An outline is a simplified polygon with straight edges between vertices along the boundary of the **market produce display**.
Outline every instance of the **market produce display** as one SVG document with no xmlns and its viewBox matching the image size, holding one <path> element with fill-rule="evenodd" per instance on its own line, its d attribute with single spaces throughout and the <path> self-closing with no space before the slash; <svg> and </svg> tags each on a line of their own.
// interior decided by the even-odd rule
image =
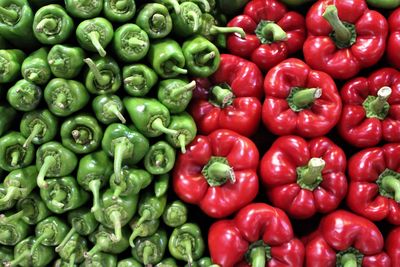
<svg viewBox="0 0 400 267">
<path fill-rule="evenodd" d="M 0 267 L 141 267 L 400 267 L 400 0 L 96 0 L 0 0 Z"/>
</svg>

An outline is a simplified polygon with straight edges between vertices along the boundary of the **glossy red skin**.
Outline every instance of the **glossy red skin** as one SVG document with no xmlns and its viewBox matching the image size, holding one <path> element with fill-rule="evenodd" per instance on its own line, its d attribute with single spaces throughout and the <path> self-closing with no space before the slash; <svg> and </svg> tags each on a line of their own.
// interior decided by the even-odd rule
<svg viewBox="0 0 400 267">
<path fill-rule="evenodd" d="M 400 266 L 400 227 L 396 227 L 398 228 L 393 229 L 386 238 L 386 242 L 385 245 L 386 251 L 390 258 L 391 258 L 392 266 Z"/>
<path fill-rule="evenodd" d="M 357 75 L 360 70 L 376 64 L 383 55 L 386 47 L 386 40 L 388 33 L 388 24 L 384 16 L 376 11 L 368 9 L 365 0 L 320 0 L 313 5 L 309 10 L 306 17 L 306 24 L 308 32 L 308 36 L 303 47 L 303 51 L 305 60 L 312 68 L 323 71 L 331 75 L 335 79 L 348 79 Z M 332 30 L 331 26 L 322 16 L 327 6 L 333 4 L 337 7 L 339 18 L 343 21 L 354 24 L 357 36 L 356 42 L 348 48 L 338 49 L 333 41 L 329 36 Z"/>
<path fill-rule="evenodd" d="M 268 196 L 273 205 L 284 210 L 289 216 L 301 219 L 310 218 L 318 212 L 323 213 L 327 213 L 336 209 L 345 197 L 347 192 L 347 180 L 345 175 L 346 165 L 346 157 L 342 149 L 336 145 L 329 139 L 325 137 L 315 138 L 309 141 L 297 136 L 285 136 L 277 139 L 263 157 L 260 164 L 260 175 L 263 183 L 266 187 Z M 321 158 L 325 161 L 326 165 L 322 172 L 323 181 L 319 186 L 312 191 L 301 188 L 297 181 L 297 175 L 296 171 L 297 167 L 306 166 L 309 160 L 314 157 Z"/>
<path fill-rule="evenodd" d="M 342 103 L 334 81 L 330 76 L 323 72 L 313 70 L 301 60 L 292 58 L 282 62 L 270 70 L 267 74 L 264 81 L 264 91 L 266 96 L 263 104 L 262 119 L 268 130 L 277 135 L 287 135 L 291 134 L 298 135 L 302 137 L 311 138 L 325 135 L 335 126 L 340 117 L 342 107 Z M 312 88 L 322 88 L 322 96 L 318 99 L 316 99 L 310 108 L 296 112 L 291 109 L 286 100 L 290 93 L 293 87 Z"/>
<path fill-rule="evenodd" d="M 398 8 L 391 14 L 388 20 L 389 28 L 389 35 L 387 43 L 387 58 L 390 63 L 395 67 L 399 69 L 400 67 L 400 54 L 397 52 L 400 51 L 400 8 Z"/>
<path fill-rule="evenodd" d="M 352 79 L 345 84 L 340 93 L 343 101 L 343 111 L 338 126 L 339 134 L 350 144 L 357 147 L 369 147 L 374 146 L 383 140 L 389 142 L 400 142 L 400 72 L 392 68 L 383 68 L 374 72 L 367 78 L 360 77 Z M 365 110 L 362 105 L 365 99 L 370 95 L 376 96 L 379 89 L 384 86 L 389 86 L 392 90 L 392 94 L 388 100 L 390 107 L 388 116 L 383 120 L 376 118 L 367 118 Z"/>
<path fill-rule="evenodd" d="M 251 266 L 245 260 L 245 255 L 249 248 L 250 244 L 262 239 L 265 243 L 271 247 L 271 259 L 266 266 L 271 267 L 299 267 L 303 266 L 304 250 L 303 244 L 297 239 L 295 239 L 290 221 L 283 211 L 263 203 L 252 203 L 241 209 L 232 220 L 224 220 L 218 221 L 211 226 L 208 235 L 208 243 L 212 262 L 223 267 L 247 267 Z"/>
<path fill-rule="evenodd" d="M 318 232 L 312 234 L 305 247 L 305 267 L 336 267 L 336 253 L 347 249 L 351 247 L 358 249 L 364 255 L 362 263 L 362 267 L 391 267 L 391 262 L 389 256 L 383 251 L 384 242 L 383 237 L 376 225 L 370 221 L 362 217 L 343 210 L 338 210 L 324 217 L 321 221 Z"/>
<path fill-rule="evenodd" d="M 227 47 L 231 53 L 249 59 L 256 64 L 262 71 L 267 71 L 271 68 L 287 58 L 289 55 L 301 50 L 306 37 L 305 22 L 303 16 L 296 12 L 290 11 L 281 3 L 276 0 L 252 0 L 246 6 L 242 15 L 236 16 L 228 23 L 228 27 L 241 27 L 246 32 L 246 36 L 245 40 L 236 34 L 229 35 L 227 39 Z M 254 32 L 257 26 L 261 20 L 266 20 L 275 22 L 287 33 L 287 40 L 276 42 L 269 44 L 262 44 Z"/>
<path fill-rule="evenodd" d="M 251 140 L 232 131 L 223 129 L 214 132 L 207 136 L 198 135 L 187 147 L 187 152 L 178 156 L 173 172 L 173 187 L 178 197 L 185 202 L 198 205 L 208 216 L 215 218 L 223 218 L 235 212 L 253 200 L 257 194 L 259 186 L 258 181 L 257 169 L 259 161 L 259 153 L 256 146 Z M 234 172 L 236 177 L 236 183 L 231 183 L 228 181 L 223 185 L 215 187 L 210 187 L 201 172 L 204 167 L 212 156 L 225 157 L 228 161 Z"/>
<path fill-rule="evenodd" d="M 195 79 L 198 85 L 194 92 L 195 96 L 189 108 L 189 112 L 193 117 L 198 128 L 198 133 L 206 135 L 217 129 L 229 129 L 245 136 L 252 136 L 257 130 L 261 120 L 261 114 L 262 106 L 260 100 L 263 94 L 262 85 L 263 81 L 263 77 L 261 72 L 255 64 L 251 62 L 233 55 L 223 54 L 221 57 L 221 63 L 219 68 L 210 80 L 206 79 Z M 216 106 L 208 101 L 208 92 L 213 86 L 225 83 L 231 86 L 233 92 L 236 97 L 231 105 L 224 108 Z"/>
<path fill-rule="evenodd" d="M 394 143 L 392 144 L 387 144 L 381 147 L 370 148 L 362 150 L 350 158 L 348 165 L 349 169 L 348 173 L 350 181 L 347 199 L 347 204 L 351 210 L 373 221 L 379 221 L 385 219 L 391 224 L 400 225 L 400 205 L 392 199 L 380 195 L 378 186 L 376 181 L 381 173 L 387 168 L 400 173 L 400 143 Z"/>
</svg>

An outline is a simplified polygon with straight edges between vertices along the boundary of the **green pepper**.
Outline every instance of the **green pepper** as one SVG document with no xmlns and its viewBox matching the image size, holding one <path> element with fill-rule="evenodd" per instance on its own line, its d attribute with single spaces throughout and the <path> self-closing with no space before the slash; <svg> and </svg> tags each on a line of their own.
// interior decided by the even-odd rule
<svg viewBox="0 0 400 267">
<path fill-rule="evenodd" d="M 144 96 L 148 94 L 152 88 L 158 81 L 158 77 L 154 70 L 143 64 L 134 64 L 123 67 L 123 72 L 124 88 L 127 93 L 132 96 Z"/>
<path fill-rule="evenodd" d="M 7 99 L 10 105 L 15 109 L 19 111 L 23 111 L 25 112 L 34 110 L 38 106 L 42 96 L 42 91 L 40 87 L 29 81 L 23 79 L 16 82 L 7 92 Z"/>
<path fill-rule="evenodd" d="M 47 181 L 48 185 L 47 189 L 41 187 L 40 192 L 41 198 L 45 201 L 47 208 L 54 213 L 61 214 L 66 212 L 80 207 L 88 201 L 89 197 L 88 193 L 81 188 L 77 183 L 75 178 L 70 176 L 65 176 L 67 177 L 48 179 Z"/>
<path fill-rule="evenodd" d="M 178 266 L 174 258 L 167 258 L 163 260 L 162 261 L 155 265 L 155 267 L 178 267 Z"/>
<path fill-rule="evenodd" d="M 203 13 L 207 13 L 214 12 L 216 8 L 216 4 L 215 0 L 177 0 L 180 2 L 178 3 L 189 2 L 193 2 L 197 4 Z"/>
<path fill-rule="evenodd" d="M 246 34 L 242 28 L 238 27 L 221 27 L 217 25 L 219 24 L 217 20 L 217 19 L 212 16 L 212 15 L 207 13 L 203 13 L 201 20 L 201 26 L 199 32 L 200 35 L 211 41 L 215 40 L 214 36 L 220 34 L 235 33 L 239 35 L 243 39 L 245 38 Z"/>
<path fill-rule="evenodd" d="M 185 58 L 183 54 L 182 50 L 179 44 L 174 40 L 168 38 L 152 42 L 149 50 L 148 57 L 149 61 L 153 68 L 156 73 L 163 78 L 172 78 L 177 76 L 181 74 L 187 74 L 187 70 L 183 69 L 185 65 Z"/>
<path fill-rule="evenodd" d="M 169 9 L 167 10 L 172 10 L 177 14 L 179 14 L 181 12 L 180 7 L 178 0 L 154 0 L 154 2 L 161 4 L 167 7 Z"/>
<path fill-rule="evenodd" d="M 173 33 L 179 36 L 185 37 L 193 35 L 198 32 L 199 28 L 200 28 L 202 11 L 196 3 L 191 1 L 189 2 L 184 2 L 180 4 L 180 13 L 172 13 L 171 16 L 173 24 Z"/>
<path fill-rule="evenodd" d="M 111 23 L 106 19 L 101 17 L 91 19 L 82 21 L 78 26 L 76 30 L 76 34 L 77 40 L 80 46 L 84 49 L 91 52 L 98 52 L 101 57 L 105 57 L 107 53 L 106 53 L 105 49 L 112 40 L 114 33 L 113 27 Z"/>
<path fill-rule="evenodd" d="M 123 124 L 117 123 L 113 123 L 106 128 L 102 142 L 102 149 L 109 155 L 114 157 L 114 166 L 115 180 L 118 184 L 121 180 L 121 170 L 122 164 L 132 165 L 137 163 L 144 157 L 147 152 L 149 148 L 149 140 L 140 133 L 134 130 Z"/>
<path fill-rule="evenodd" d="M 181 113 L 172 115 L 169 127 L 169 129 L 175 130 L 179 133 L 175 135 L 166 135 L 166 139 L 170 144 L 176 148 L 181 148 L 181 153 L 186 153 L 186 149 L 185 146 L 192 142 L 196 136 L 197 130 L 196 124 L 194 120 L 191 115 L 186 112 Z"/>
<path fill-rule="evenodd" d="M 33 160 L 34 154 L 34 147 L 31 143 L 25 149 L 24 144 L 26 140 L 22 134 L 18 132 L 12 131 L 0 138 L 0 168 L 6 171 L 10 171 L 14 170 L 30 165 Z"/>
<path fill-rule="evenodd" d="M 166 206 L 165 210 L 163 214 L 163 221 L 167 226 L 174 227 L 178 227 L 184 224 L 187 220 L 188 210 L 185 204 L 179 200 L 176 200 Z"/>
<path fill-rule="evenodd" d="M 25 222 L 30 225 L 36 225 L 37 223 L 50 216 L 50 212 L 44 202 L 36 192 L 32 192 L 31 194 L 24 198 L 19 200 L 16 205 L 18 212 L 13 215 L 14 218 L 21 218 Z"/>
<path fill-rule="evenodd" d="M 0 205 L 0 211 L 8 210 L 15 206 L 16 200 L 13 200 L 6 202 L 2 205 Z M 7 193 L 7 191 L 5 187 L 1 182 L 0 184 L 0 196 L 1 198 L 5 196 Z"/>
<path fill-rule="evenodd" d="M 99 252 L 104 252 L 116 254 L 122 253 L 124 251 L 129 247 L 129 243 L 127 237 L 129 235 L 129 231 L 127 227 L 122 228 L 122 235 L 120 239 L 116 241 L 113 237 L 113 231 L 103 226 L 100 226 L 97 231 L 91 234 L 89 238 L 90 238 L 91 242 L 95 243 L 95 246 L 91 248 L 89 252 L 85 252 L 85 258 L 90 258 L 95 254 Z"/>
<path fill-rule="evenodd" d="M 89 257 L 91 258 L 86 258 L 84 262 L 79 266 L 81 267 L 116 267 L 117 265 L 117 259 L 116 255 L 99 252 Z"/>
<path fill-rule="evenodd" d="M 5 202 L 22 199 L 28 196 L 36 186 L 36 177 L 38 173 L 35 166 L 30 166 L 28 167 L 22 168 L 11 171 L 4 179 L 3 184 L 6 190 L 6 195 L 0 198 L 0 206 L 5 205 Z"/>
<path fill-rule="evenodd" d="M 0 105 L 0 137 L 10 129 L 14 122 L 14 120 L 17 114 L 16 110 L 8 105 Z"/>
<path fill-rule="evenodd" d="M 105 186 L 108 182 L 110 177 L 113 172 L 113 164 L 104 151 L 99 151 L 86 155 L 80 159 L 79 165 L 77 173 L 77 181 L 80 186 L 87 191 L 91 191 L 93 195 L 93 203 L 92 212 L 98 212 L 100 209 L 100 188 Z"/>
<path fill-rule="evenodd" d="M 103 9 L 103 0 L 66 0 L 64 1 L 67 12 L 73 16 L 74 17 L 81 19 L 88 19 L 96 17 L 100 14 Z"/>
<path fill-rule="evenodd" d="M 37 267 L 48 266 L 55 256 L 54 250 L 50 247 L 42 245 L 37 246 L 32 253 L 31 249 L 35 244 L 37 242 L 35 237 L 30 236 L 17 244 L 14 248 L 14 260 L 5 263 L 5 265 L 10 267 L 17 266 L 24 266 Z"/>
<path fill-rule="evenodd" d="M 114 192 L 113 196 L 115 200 L 120 196 L 127 196 L 131 194 L 137 194 L 143 189 L 147 187 L 151 183 L 153 176 L 145 170 L 129 168 L 128 166 L 122 167 L 120 181 L 116 181 L 116 176 L 117 175 L 113 174 L 110 179 L 110 187 Z"/>
<path fill-rule="evenodd" d="M 154 186 L 154 193 L 156 197 L 160 197 L 163 195 L 167 194 L 169 186 L 169 182 L 170 178 L 169 172 L 165 174 L 159 175 L 155 181 Z"/>
<path fill-rule="evenodd" d="M 185 267 L 218 267 L 218 265 L 213 264 L 211 260 L 212 259 L 208 257 L 204 257 L 194 262 L 193 263 L 191 266 L 187 264 Z"/>
<path fill-rule="evenodd" d="M 233 15 L 240 11 L 250 0 L 217 0 L 219 5 L 219 8 L 224 11 L 224 13 L 231 15 Z"/>
<path fill-rule="evenodd" d="M 123 113 L 124 107 L 122 101 L 119 96 L 115 95 L 99 95 L 93 99 L 92 103 L 92 107 L 97 119 L 102 123 L 107 125 L 119 121 L 125 124 L 126 120 L 122 113 Z"/>
<path fill-rule="evenodd" d="M 118 262 L 117 267 L 142 267 L 142 264 L 134 259 L 132 258 L 126 258 L 128 259 L 121 260 Z"/>
<path fill-rule="evenodd" d="M 22 118 L 20 124 L 20 131 L 22 135 L 26 138 L 25 142 L 23 146 L 25 148 L 29 147 L 31 143 L 38 145 L 48 142 L 53 139 L 56 135 L 58 131 L 58 120 L 49 110 L 45 109 L 43 110 L 37 110 L 25 113 Z"/>
<path fill-rule="evenodd" d="M 75 233 L 69 237 L 65 243 L 61 246 L 56 247 L 60 249 L 56 250 L 61 258 L 66 261 L 69 262 L 69 266 L 73 266 L 84 261 L 84 252 L 87 251 L 87 242 L 85 238 L 81 237 L 78 233 Z M 66 240 L 65 237 L 64 240 Z"/>
<path fill-rule="evenodd" d="M 137 225 L 138 221 L 139 223 L 140 217 L 135 216 L 129 224 L 132 229 L 132 232 L 130 236 L 129 241 L 131 247 L 134 247 L 134 240 L 138 237 L 145 237 L 153 235 L 158 229 L 160 224 L 160 220 L 159 219 L 149 220 L 145 221 L 139 225 Z"/>
<path fill-rule="evenodd" d="M 84 64 L 85 53 L 82 48 L 69 45 L 58 44 L 53 46 L 50 50 L 48 54 L 47 61 L 54 76 L 61 78 L 68 79 L 72 79 L 79 75 Z"/>
<path fill-rule="evenodd" d="M 22 240 L 29 234 L 30 228 L 28 224 L 24 222 L 21 218 L 17 218 L 13 217 L 12 213 L 6 213 L 6 215 L 2 214 L 0 218 L 0 244 L 3 245 L 13 246 L 20 242 Z"/>
<path fill-rule="evenodd" d="M 134 16 L 136 11 L 136 5 L 134 0 L 105 0 L 104 3 L 104 7 L 103 11 L 106 18 L 111 21 L 121 23 L 125 23 L 133 19 Z"/>
<path fill-rule="evenodd" d="M 73 152 L 66 148 L 58 142 L 54 141 L 51 141 L 40 146 L 36 153 L 36 166 L 39 171 L 37 179 L 37 183 L 40 188 L 47 188 L 48 184 L 44 179 L 47 177 L 60 177 L 68 175 L 74 170 L 77 165 L 77 156 Z"/>
<path fill-rule="evenodd" d="M 171 114 L 183 112 L 186 109 L 192 98 L 193 93 L 192 92 L 196 87 L 196 83 L 194 80 L 189 83 L 184 79 L 178 79 L 174 78 L 176 79 L 171 79 L 163 80 L 159 83 L 158 88 L 157 95 L 158 99 L 163 105 L 167 107 Z"/>
<path fill-rule="evenodd" d="M 64 117 L 68 116 L 77 111 L 85 107 L 88 102 L 90 97 L 88 92 L 83 84 L 77 81 L 73 80 L 67 80 L 60 78 L 53 78 L 47 85 L 44 91 L 44 98 L 47 104 L 49 109 L 53 114 L 57 116 Z"/>
<path fill-rule="evenodd" d="M 0 52 L 0 83 L 7 83 L 12 82 L 16 80 L 20 74 L 22 64 L 26 56 L 22 50 L 16 49 L 1 49 Z M 1 11 L 0 12 L 0 19 L 1 17 Z M 1 10 L 1 6 L 0 9 Z"/>
<path fill-rule="evenodd" d="M 156 264 L 161 261 L 165 253 L 166 248 L 168 240 L 167 235 L 165 230 L 159 229 L 157 232 L 150 236 L 144 237 L 140 237 L 135 240 L 135 245 L 132 249 L 132 256 L 137 260 L 147 266 L 152 266 L 150 265 Z"/>
<path fill-rule="evenodd" d="M 1 246 L 0 249 L 0 259 L 1 259 L 0 263 L 0 267 L 4 267 L 5 265 L 2 263 L 9 261 L 11 261 L 13 258 L 13 252 L 12 247 Z"/>
<path fill-rule="evenodd" d="M 29 55 L 22 63 L 21 72 L 24 79 L 38 85 L 42 85 L 47 84 L 51 77 L 51 73 L 50 68 L 47 62 L 48 50 L 47 48 L 42 47 Z"/>
<path fill-rule="evenodd" d="M 88 65 L 89 69 L 85 76 L 85 84 L 88 91 L 93 94 L 101 94 L 114 93 L 120 88 L 121 84 L 121 77 L 120 70 L 119 66 L 115 60 L 110 57 L 105 57 L 103 58 L 99 57 L 95 57 L 93 60 L 88 58 L 83 61 Z"/>
<path fill-rule="evenodd" d="M 152 174 L 155 175 L 163 174 L 167 173 L 172 170 L 175 162 L 176 154 L 175 149 L 171 145 L 164 141 L 159 141 L 152 145 L 147 153 L 144 158 L 144 165 L 147 171 Z"/>
<path fill-rule="evenodd" d="M 174 229 L 169 239 L 168 245 L 170 254 L 176 259 L 180 260 L 184 260 L 188 262 L 189 266 L 191 266 L 194 260 L 198 260 L 204 254 L 205 246 L 204 241 L 202 237 L 201 231 L 198 225 L 191 223 L 186 223 Z"/>
<path fill-rule="evenodd" d="M 156 3 L 149 3 L 145 4 L 138 14 L 136 18 L 136 24 L 143 30 L 147 33 L 150 39 L 158 39 L 166 37 L 172 30 L 172 20 L 168 10 L 164 5 Z"/>
<path fill-rule="evenodd" d="M 84 207 L 81 208 L 72 210 L 68 213 L 68 221 L 72 227 L 71 231 L 75 233 L 75 232 L 81 235 L 87 236 L 94 232 L 97 228 L 99 223 L 96 220 L 93 213 L 88 208 Z"/>
<path fill-rule="evenodd" d="M 113 42 L 113 46 L 115 53 L 120 60 L 127 63 L 136 62 L 142 59 L 147 55 L 150 45 L 149 38 L 146 32 L 144 31 L 138 26 L 135 24 L 130 23 L 120 26 L 115 32 Z M 129 1 L 127 0 L 119 0 L 122 1 Z"/>
<path fill-rule="evenodd" d="M 82 114 L 78 114 L 64 121 L 61 127 L 60 133 L 63 146 L 77 154 L 85 154 L 90 153 L 94 151 L 100 146 L 103 135 L 103 131 L 99 124 L 95 118 L 89 115 Z"/>
</svg>

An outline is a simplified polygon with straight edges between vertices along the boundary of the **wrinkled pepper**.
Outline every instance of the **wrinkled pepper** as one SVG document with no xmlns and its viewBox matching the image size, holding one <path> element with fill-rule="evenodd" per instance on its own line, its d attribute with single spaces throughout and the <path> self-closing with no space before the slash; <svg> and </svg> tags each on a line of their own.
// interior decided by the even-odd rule
<svg viewBox="0 0 400 267">
<path fill-rule="evenodd" d="M 184 1 L 179 4 L 180 13 L 173 12 L 171 15 L 173 26 L 173 32 L 177 35 L 183 37 L 187 37 L 193 35 L 198 32 L 201 24 L 202 11 L 198 5 L 192 1 Z"/>
<path fill-rule="evenodd" d="M 73 266 L 84 261 L 84 252 L 87 251 L 87 240 L 79 235 L 80 234 L 74 233 L 67 241 L 57 252 L 62 259 L 68 263 L 69 263 L 69 266 Z M 56 247 L 60 248 L 60 246 Z"/>
<path fill-rule="evenodd" d="M 113 196 L 116 200 L 120 196 L 128 196 L 133 194 L 137 194 L 143 189 L 150 185 L 152 181 L 153 177 L 150 173 L 142 169 L 130 168 L 126 166 L 122 168 L 121 173 L 120 181 L 116 181 L 116 175 L 114 174 L 110 177 L 109 186 L 114 192 Z"/>
<path fill-rule="evenodd" d="M 50 216 L 45 219 L 37 224 L 35 228 L 35 244 L 32 245 L 31 250 L 32 254 L 40 245 L 49 246 L 55 246 L 59 245 L 67 234 L 69 230 L 69 226 L 64 221 L 57 217 L 53 216 Z"/>
<path fill-rule="evenodd" d="M 143 222 L 138 225 L 138 222 L 140 222 L 140 217 L 136 216 L 130 221 L 129 226 L 131 227 L 132 231 L 132 232 L 129 238 L 129 242 L 131 247 L 135 247 L 134 240 L 138 237 L 147 237 L 152 235 L 156 233 L 158 229 L 160 224 L 160 220 L 159 219 L 147 220 Z"/>
<path fill-rule="evenodd" d="M 97 120 L 104 124 L 109 124 L 120 121 L 122 123 L 126 123 L 126 120 L 123 115 L 124 107 L 122 101 L 119 96 L 115 95 L 99 95 L 93 99 L 92 104 L 92 108 L 96 116 Z"/>
<path fill-rule="evenodd" d="M 80 74 L 81 70 L 84 65 L 85 52 L 82 48 L 69 45 L 57 44 L 52 47 L 49 52 L 47 57 L 47 61 L 53 75 L 59 78 L 69 79 L 73 79 Z"/>
<path fill-rule="evenodd" d="M 154 193 L 156 197 L 160 197 L 163 195 L 167 194 L 169 188 L 170 174 L 171 173 L 168 173 L 160 175 L 155 179 L 154 184 Z"/>
<path fill-rule="evenodd" d="M 7 83 L 12 82 L 16 80 L 20 74 L 23 62 L 26 56 L 24 52 L 22 50 L 16 49 L 10 49 L 6 50 L 2 49 L 1 51 L 0 49 L 0 83 Z"/>
<path fill-rule="evenodd" d="M 151 145 L 144 158 L 144 165 L 146 170 L 151 174 L 156 175 L 165 174 L 172 170 L 174 166 L 176 155 L 175 149 L 168 143 L 164 141 L 159 141 Z"/>
<path fill-rule="evenodd" d="M 138 97 L 147 95 L 153 87 L 158 82 L 158 77 L 154 70 L 143 64 L 134 64 L 132 65 L 128 65 L 123 67 L 123 80 L 125 92 L 129 95 Z"/>
<path fill-rule="evenodd" d="M 27 237 L 30 231 L 29 225 L 25 222 L 19 217 L 7 212 L 6 214 L 1 214 L 0 217 L 0 244 L 6 246 L 14 246 L 22 240 Z"/>
<path fill-rule="evenodd" d="M 96 17 L 100 14 L 103 9 L 104 3 L 104 1 L 100 0 L 65 0 L 64 3 L 65 3 L 65 7 L 68 13 L 72 16 L 81 19 L 90 19 Z"/>
<path fill-rule="evenodd" d="M 113 254 L 103 253 L 104 252 L 99 252 L 88 258 L 86 258 L 84 262 L 79 266 L 82 267 L 88 267 L 99 266 L 116 267 L 117 265 L 117 256 Z"/>
<path fill-rule="evenodd" d="M 134 16 L 136 11 L 136 5 L 134 0 L 105 0 L 104 3 L 103 12 L 105 17 L 109 20 L 113 22 L 121 23 L 125 23 L 133 19 Z"/>
<path fill-rule="evenodd" d="M 142 263 L 146 266 L 151 266 L 156 264 L 161 261 L 165 253 L 166 248 L 168 240 L 166 231 L 160 228 L 157 232 L 150 236 L 146 237 L 140 237 L 135 240 L 135 245 L 132 249 L 132 256 L 137 260 Z"/>
<path fill-rule="evenodd" d="M 23 79 L 16 82 L 13 86 L 8 89 L 7 94 L 7 100 L 11 106 L 15 109 L 19 111 L 28 112 L 26 111 L 31 111 L 37 108 L 41 100 L 42 96 L 42 91 L 40 87 L 29 81 Z"/>
<path fill-rule="evenodd" d="M 50 216 L 50 212 L 45 203 L 40 197 L 39 194 L 34 191 L 24 198 L 19 200 L 16 205 L 18 211 L 11 216 L 15 219 L 20 218 L 25 222 L 30 225 L 36 225 L 37 223 Z"/>
<path fill-rule="evenodd" d="M 156 3 L 146 3 L 142 8 L 137 15 L 135 23 L 143 30 L 145 31 L 150 39 L 158 39 L 166 37 L 172 30 L 172 20 L 168 10 L 164 5 Z"/>
<path fill-rule="evenodd" d="M 188 215 L 188 209 L 184 203 L 178 200 L 176 200 L 167 205 L 162 216 L 163 221 L 167 226 L 175 228 L 180 226 L 186 223 Z"/>
<path fill-rule="evenodd" d="M 10 171 L 22 168 L 31 164 L 33 160 L 35 151 L 34 145 L 30 144 L 26 147 L 24 145 L 26 141 L 25 137 L 19 132 L 11 131 L 6 134 L 0 138 L 0 168 L 6 171 Z"/>
<path fill-rule="evenodd" d="M 196 83 L 194 80 L 189 83 L 186 79 L 178 79 L 168 79 L 160 81 L 158 85 L 157 93 L 157 97 L 160 102 L 166 107 L 167 107 L 171 114 L 183 112 L 189 104 L 192 98 L 192 92 L 196 87 Z"/>
<path fill-rule="evenodd" d="M 170 120 L 169 129 L 178 131 L 178 133 L 174 135 L 167 135 L 166 138 L 167 142 L 176 148 L 180 148 L 182 153 L 186 153 L 186 145 L 192 142 L 195 137 L 197 133 L 197 129 L 196 124 L 192 116 L 186 112 L 181 113 L 172 115 Z"/>
<path fill-rule="evenodd" d="M 43 47 L 42 47 L 29 55 L 23 62 L 21 68 L 21 73 L 24 78 L 25 79 L 33 83 L 38 85 L 42 85 L 47 84 L 51 77 L 51 72 L 50 67 L 47 61 L 48 53 L 48 49 Z"/>
<path fill-rule="evenodd" d="M 129 23 L 123 25 L 116 29 L 113 40 L 113 46 L 115 53 L 119 59 L 125 62 L 130 63 L 139 61 L 146 56 L 150 46 L 150 42 L 147 33 L 135 24 Z"/>
<path fill-rule="evenodd" d="M 113 239 L 113 231 L 105 227 L 100 226 L 95 232 L 90 235 L 91 242 L 95 244 L 89 251 L 84 253 L 84 258 L 89 258 L 93 257 L 96 253 L 101 252 L 105 252 L 110 253 L 117 254 L 121 253 L 129 247 L 128 237 L 129 235 L 129 231 L 127 227 L 122 228 L 122 237 L 118 240 Z"/>
</svg>

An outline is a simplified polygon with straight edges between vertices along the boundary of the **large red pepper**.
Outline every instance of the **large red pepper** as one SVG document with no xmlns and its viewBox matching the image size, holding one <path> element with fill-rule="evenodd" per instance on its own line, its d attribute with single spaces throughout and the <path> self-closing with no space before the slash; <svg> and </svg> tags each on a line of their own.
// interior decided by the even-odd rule
<svg viewBox="0 0 400 267">
<path fill-rule="evenodd" d="M 340 117 L 342 103 L 338 92 L 335 83 L 330 76 L 323 72 L 313 70 L 301 60 L 292 58 L 284 61 L 273 68 L 268 73 L 264 82 L 265 99 L 262 112 L 262 119 L 268 130 L 277 135 L 286 135 L 293 134 L 309 138 L 322 136 L 329 132 L 336 124 Z"/>
<path fill-rule="evenodd" d="M 387 58 L 391 64 L 397 68 L 400 68 L 400 52 L 399 54 L 400 48 L 400 8 L 398 8 L 391 14 L 388 20 L 389 25 L 389 29 L 390 31 L 387 46 Z"/>
<path fill-rule="evenodd" d="M 360 77 L 347 82 L 342 89 L 341 93 L 343 104 L 343 111 L 338 126 L 340 135 L 350 144 L 357 147 L 370 147 L 376 145 L 383 140 L 390 142 L 400 142 L 400 72 L 392 68 L 384 68 L 376 71 L 367 78 Z"/>
<path fill-rule="evenodd" d="M 263 94 L 262 84 L 263 78 L 261 71 L 254 63 L 233 55 L 223 54 L 221 57 L 221 61 L 218 71 L 208 79 L 197 79 L 197 84 L 202 85 L 196 89 L 194 98 L 190 107 L 190 112 L 196 123 L 200 134 L 208 134 L 217 129 L 229 129 L 246 136 L 250 136 L 256 132 L 260 123 L 262 106 L 260 100 Z"/>
<path fill-rule="evenodd" d="M 350 158 L 349 163 L 349 170 L 348 172 L 350 181 L 347 199 L 347 203 L 350 209 L 359 214 L 373 221 L 387 220 L 392 224 L 400 225 L 400 189 L 400 143 L 388 144 L 381 147 L 370 148 L 362 150 Z"/>
<path fill-rule="evenodd" d="M 316 212 L 327 213 L 336 209 L 345 197 L 347 192 L 347 182 L 345 174 L 346 166 L 346 157 L 342 149 L 337 146 L 329 139 L 325 137 L 320 137 L 307 141 L 300 137 L 294 136 L 285 136 L 277 139 L 263 157 L 260 164 L 260 173 L 263 183 L 266 187 L 269 198 L 273 205 L 284 210 L 289 216 L 302 219 L 312 217 Z"/>
<path fill-rule="evenodd" d="M 303 16 L 296 12 L 290 11 L 281 3 L 276 0 L 252 0 L 246 5 L 243 15 L 235 16 L 228 24 L 229 27 L 241 27 L 247 33 L 244 39 L 234 34 L 230 35 L 227 40 L 227 47 L 231 53 L 249 59 L 260 67 L 263 71 L 267 71 L 271 68 L 287 58 L 289 55 L 301 50 L 306 37 L 305 22 Z"/>
<path fill-rule="evenodd" d="M 295 239 L 290 221 L 283 211 L 263 203 L 253 203 L 241 209 L 232 220 L 222 220 L 215 223 L 211 226 L 208 235 L 208 243 L 212 261 L 222 267 L 266 267 L 299 267 L 303 266 L 304 252 L 304 248 L 300 240 Z"/>
<path fill-rule="evenodd" d="M 178 156 L 173 173 L 173 187 L 178 197 L 187 203 L 196 204 L 209 216 L 215 218 L 220 218 L 228 216 L 252 201 L 258 193 L 258 181 L 257 170 L 259 159 L 259 153 L 254 143 L 249 139 L 234 132 L 229 130 L 221 129 L 214 132 L 207 136 L 198 135 L 187 147 L 187 152 Z"/>
<path fill-rule="evenodd" d="M 363 68 L 369 67 L 377 63 L 384 53 L 386 45 L 386 39 L 388 32 L 388 24 L 385 18 L 378 11 L 369 10 L 365 0 L 320 0 L 309 9 L 306 18 L 306 25 L 309 34 L 304 44 L 303 51 L 305 60 L 312 68 L 326 72 L 336 79 L 348 79 L 355 76 Z"/>
<path fill-rule="evenodd" d="M 377 226 L 370 221 L 362 217 L 343 210 L 338 210 L 323 218 L 320 223 L 318 231 L 312 234 L 312 238 L 306 238 L 307 242 L 305 246 L 305 267 L 312 267 L 361 266 L 364 267 L 391 267 L 391 262 L 389 256 L 383 251 L 384 243 L 383 237 Z"/>
<path fill-rule="evenodd" d="M 400 266 L 400 227 L 397 227 L 392 230 L 386 238 L 385 248 L 387 253 L 391 259 L 392 266 Z"/>
</svg>

